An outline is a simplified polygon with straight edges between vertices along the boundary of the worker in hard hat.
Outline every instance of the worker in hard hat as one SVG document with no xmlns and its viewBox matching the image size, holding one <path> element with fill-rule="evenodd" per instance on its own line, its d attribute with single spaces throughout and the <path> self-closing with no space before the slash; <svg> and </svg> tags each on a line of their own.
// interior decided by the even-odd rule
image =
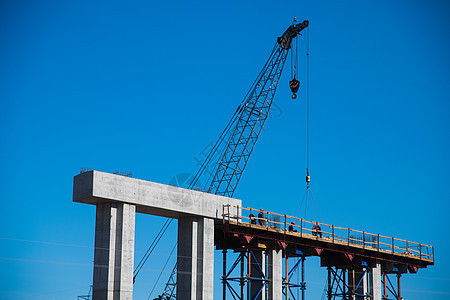
<svg viewBox="0 0 450 300">
<path fill-rule="evenodd" d="M 296 228 L 295 230 L 294 227 L 295 223 L 293 220 L 289 226 L 289 231 L 292 232 L 297 232 Z"/>
<path fill-rule="evenodd" d="M 259 213 L 258 216 L 258 221 L 259 225 L 264 226 L 266 225 L 266 219 L 264 214 L 264 210 L 261 208 Z"/>
<path fill-rule="evenodd" d="M 254 214 L 251 212 L 249 215 L 250 223 L 252 224 L 256 224 L 256 220 Z"/>
<path fill-rule="evenodd" d="M 317 235 L 322 238 L 322 234 L 320 225 L 319 225 L 317 221 L 316 223 L 313 227 L 312 229 L 312 233 L 314 236 L 318 236 Z"/>
</svg>

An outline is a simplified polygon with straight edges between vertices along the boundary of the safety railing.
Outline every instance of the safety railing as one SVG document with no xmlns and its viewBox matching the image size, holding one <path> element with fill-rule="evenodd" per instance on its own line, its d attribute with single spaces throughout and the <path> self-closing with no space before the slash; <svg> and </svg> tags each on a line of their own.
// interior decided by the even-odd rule
<svg viewBox="0 0 450 300">
<path fill-rule="evenodd" d="M 223 206 L 222 218 L 224 222 L 244 223 L 251 227 L 271 229 L 282 233 L 331 242 L 331 243 L 351 246 L 378 251 L 405 255 L 421 259 L 427 259 L 434 262 L 434 247 L 432 246 L 401 239 L 370 233 L 363 231 L 331 225 L 324 223 L 312 221 L 308 221 L 297 217 L 279 214 L 272 212 L 245 207 L 227 205 Z"/>
</svg>

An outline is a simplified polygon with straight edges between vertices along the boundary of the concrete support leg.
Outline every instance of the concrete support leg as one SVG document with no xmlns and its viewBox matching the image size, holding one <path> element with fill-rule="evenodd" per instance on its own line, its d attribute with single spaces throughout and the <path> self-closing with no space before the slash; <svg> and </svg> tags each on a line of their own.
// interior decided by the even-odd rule
<svg viewBox="0 0 450 300">
<path fill-rule="evenodd" d="M 250 274 L 252 279 L 250 285 L 250 295 L 252 300 L 258 300 L 265 299 L 265 286 L 264 286 L 266 274 L 266 265 L 265 263 L 266 259 L 265 252 L 261 251 L 253 251 L 249 253 L 252 255 L 251 260 L 251 270 Z"/>
<path fill-rule="evenodd" d="M 178 220 L 178 240 L 177 283 L 177 299 L 188 299 L 192 300 L 209 299 L 213 299 L 213 292 L 214 260 L 214 222 L 212 219 L 199 217 L 186 217 Z"/>
<path fill-rule="evenodd" d="M 96 207 L 96 216 L 95 239 L 94 262 L 93 295 L 93 299 L 106 300 L 131 300 L 133 292 L 134 241 L 135 223 L 135 206 L 129 203 L 110 203 L 98 204 Z"/>
<path fill-rule="evenodd" d="M 364 295 L 368 295 L 370 291 L 369 280 L 368 281 L 369 275 L 369 269 L 367 268 L 363 268 L 363 275 L 364 273 L 362 280 L 361 285 L 362 283 L 362 294 Z"/>
<path fill-rule="evenodd" d="M 282 250 L 271 250 L 267 251 L 268 259 L 268 273 L 267 275 L 269 280 L 268 293 L 268 300 L 282 300 L 282 274 L 283 270 L 282 259 Z"/>
<path fill-rule="evenodd" d="M 372 269 L 372 288 L 373 300 L 381 300 L 382 298 L 381 276 L 381 265 L 378 261 L 376 264 L 376 267 Z"/>
</svg>

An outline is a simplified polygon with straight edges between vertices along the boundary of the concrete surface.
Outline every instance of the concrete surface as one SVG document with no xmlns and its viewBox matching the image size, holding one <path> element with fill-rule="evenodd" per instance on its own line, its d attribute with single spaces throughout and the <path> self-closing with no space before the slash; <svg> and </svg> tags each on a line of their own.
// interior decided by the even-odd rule
<svg viewBox="0 0 450 300">
<path fill-rule="evenodd" d="M 266 277 L 266 256 L 264 251 L 259 251 L 256 250 L 252 251 L 253 255 L 251 255 L 251 267 L 250 276 L 253 278 L 258 278 L 262 280 L 251 280 L 250 285 L 250 291 L 251 299 L 258 300 L 266 299 L 265 296 L 265 288 L 261 289 L 264 283 L 268 283 L 265 281 Z"/>
<path fill-rule="evenodd" d="M 380 300 L 382 299 L 382 295 L 381 272 L 381 264 L 378 262 L 377 261 L 376 267 L 372 269 L 372 281 L 373 285 L 372 289 L 373 295 L 373 300 Z"/>
<path fill-rule="evenodd" d="M 214 219 L 198 217 L 186 217 L 178 220 L 178 244 L 177 277 L 177 299 L 188 299 L 192 300 L 203 299 L 212 299 L 213 295 L 214 275 Z"/>
<path fill-rule="evenodd" d="M 92 204 L 96 204 L 114 201 L 132 204 L 136 206 L 136 212 L 167 217 L 178 218 L 186 216 L 198 216 L 222 219 L 223 204 L 230 204 L 233 206 L 242 206 L 242 201 L 235 199 L 176 187 L 133 178 L 96 171 L 91 171 L 74 176 L 73 202 Z"/>
<path fill-rule="evenodd" d="M 94 261 L 93 290 L 93 299 L 105 300 L 108 299 L 118 299 L 131 300 L 133 292 L 134 241 L 135 217 L 135 206 L 124 203 L 105 203 L 97 205 L 96 210 L 95 240 Z"/>
<path fill-rule="evenodd" d="M 282 259 L 282 250 L 269 250 L 266 251 L 268 258 L 268 273 L 267 275 L 269 280 L 268 293 L 268 298 L 272 300 L 282 300 L 282 274 L 283 270 Z"/>
</svg>

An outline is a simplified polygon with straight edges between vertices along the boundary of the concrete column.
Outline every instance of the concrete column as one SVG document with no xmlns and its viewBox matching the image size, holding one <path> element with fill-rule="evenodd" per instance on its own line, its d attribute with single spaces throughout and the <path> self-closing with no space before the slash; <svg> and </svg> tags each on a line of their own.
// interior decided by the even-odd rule
<svg viewBox="0 0 450 300">
<path fill-rule="evenodd" d="M 259 251 L 255 250 L 257 251 L 252 251 L 253 254 L 251 258 L 251 272 L 250 274 L 252 278 L 257 278 L 257 280 L 251 280 L 250 287 L 250 291 L 251 299 L 258 300 L 265 299 L 265 288 L 263 288 L 264 283 L 264 279 L 266 275 L 265 255 L 264 251 Z"/>
<path fill-rule="evenodd" d="M 268 259 L 268 273 L 267 275 L 269 280 L 268 297 L 269 300 L 282 300 L 282 274 L 283 270 L 282 259 L 282 250 L 271 250 L 267 251 Z"/>
<path fill-rule="evenodd" d="M 372 269 L 372 284 L 373 284 L 372 288 L 373 300 L 380 300 L 382 299 L 382 295 L 381 276 L 381 265 L 378 261 L 376 264 L 376 267 Z"/>
<path fill-rule="evenodd" d="M 94 262 L 93 293 L 93 299 L 106 300 L 131 300 L 133 292 L 134 243 L 135 221 L 135 206 L 130 204 L 111 202 L 96 205 L 96 216 L 95 239 Z"/>
<path fill-rule="evenodd" d="M 207 299 L 213 299 L 214 253 L 214 223 L 213 219 L 198 217 L 186 217 L 178 219 L 178 250 L 177 273 L 177 299 L 188 299 L 192 300 Z"/>
<path fill-rule="evenodd" d="M 364 277 L 362 279 L 362 283 L 361 281 L 362 287 L 362 293 L 363 295 L 367 295 L 369 292 L 370 288 L 368 284 L 369 284 L 368 277 L 369 279 L 369 269 L 365 268 L 363 268 L 363 272 L 367 270 L 368 271 L 364 273 Z"/>
<path fill-rule="evenodd" d="M 368 279 L 369 274 L 365 272 L 366 268 L 357 267 L 359 268 L 355 268 L 349 272 L 349 283 L 351 283 L 352 290 L 353 288 L 355 293 L 354 295 L 353 293 L 352 299 L 358 299 L 357 295 L 355 294 L 360 294 L 367 295 L 370 289 L 371 288 L 367 285 L 369 284 Z"/>
</svg>

